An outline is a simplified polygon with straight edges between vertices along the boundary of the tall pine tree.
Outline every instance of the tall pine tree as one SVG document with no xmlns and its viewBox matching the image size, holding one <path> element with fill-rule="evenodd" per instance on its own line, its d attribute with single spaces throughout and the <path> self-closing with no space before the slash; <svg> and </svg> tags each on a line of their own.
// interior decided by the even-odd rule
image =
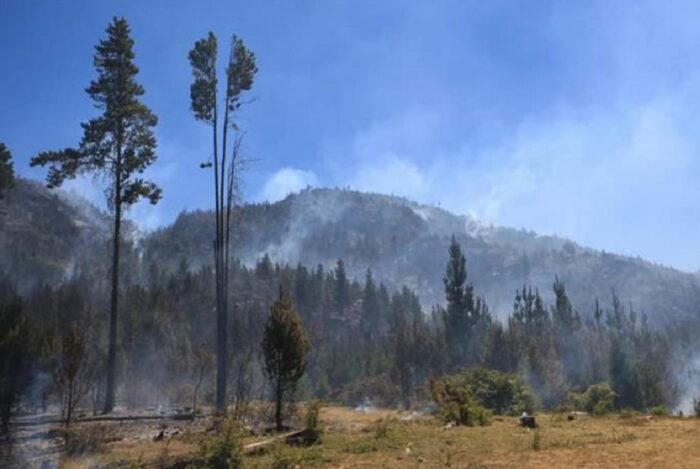
<svg viewBox="0 0 700 469">
<path fill-rule="evenodd" d="M 202 163 L 201 168 L 214 168 L 215 219 L 214 260 L 215 273 L 217 348 L 216 406 L 219 412 L 224 412 L 226 407 L 226 382 L 228 299 L 229 253 L 232 212 L 236 197 L 240 162 L 241 135 L 236 133 L 231 149 L 231 159 L 227 162 L 227 141 L 230 129 L 237 130 L 234 114 L 241 106 L 243 92 L 250 90 L 257 70 L 255 55 L 246 48 L 242 40 L 234 35 L 232 39 L 226 71 L 226 84 L 223 111 L 221 148 L 219 148 L 218 133 L 219 120 L 217 100 L 217 90 L 218 82 L 216 68 L 218 46 L 216 36 L 210 31 L 207 37 L 196 42 L 189 55 L 194 80 L 190 88 L 191 109 L 196 119 L 212 126 L 213 150 L 213 162 Z"/>
<path fill-rule="evenodd" d="M 139 70 L 134 63 L 133 42 L 126 19 L 114 18 L 107 28 L 107 38 L 99 42 L 95 49 L 94 62 L 99 77 L 92 81 L 86 91 L 102 114 L 82 124 L 84 134 L 79 147 L 41 153 L 31 160 L 31 165 L 50 165 L 46 183 L 50 187 L 60 187 L 64 181 L 85 173 L 102 175 L 108 181 L 107 200 L 113 214 L 112 282 L 111 291 L 106 396 L 104 412 L 110 413 L 115 405 L 116 385 L 117 320 L 118 315 L 120 247 L 121 224 L 124 211 L 142 198 L 148 199 L 154 205 L 161 198 L 161 190 L 154 183 L 145 180 L 140 176 L 156 159 L 156 141 L 153 131 L 158 119 L 138 98 L 144 94 L 144 88 L 134 80 Z"/>
</svg>

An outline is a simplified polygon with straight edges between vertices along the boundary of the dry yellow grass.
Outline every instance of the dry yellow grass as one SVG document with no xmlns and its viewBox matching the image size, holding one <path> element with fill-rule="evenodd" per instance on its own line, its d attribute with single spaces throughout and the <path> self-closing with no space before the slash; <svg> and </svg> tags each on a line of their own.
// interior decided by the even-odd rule
<svg viewBox="0 0 700 469">
<path fill-rule="evenodd" d="M 308 448 L 292 447 L 279 443 L 259 454 L 246 456 L 246 467 L 265 468 L 284 461 L 292 467 L 365 468 L 369 467 L 392 468 L 565 468 L 574 467 L 599 468 L 700 468 L 700 420 L 674 418 L 637 416 L 624 418 L 617 415 L 602 418 L 580 417 L 572 422 L 557 414 L 541 414 L 537 416 L 540 428 L 535 431 L 519 428 L 515 418 L 497 418 L 487 427 L 457 427 L 446 429 L 432 417 L 421 417 L 410 420 L 400 420 L 405 414 L 394 411 L 358 412 L 343 407 L 328 407 L 321 412 L 326 432 L 322 443 Z M 198 433 L 186 432 L 156 443 L 149 438 L 116 441 L 108 444 L 108 452 L 88 458 L 63 460 L 63 467 L 76 468 L 110 464 L 127 465 L 129 461 L 145 467 L 156 467 L 185 458 L 197 451 Z M 121 432 L 128 434 L 128 428 L 121 428 Z"/>
</svg>

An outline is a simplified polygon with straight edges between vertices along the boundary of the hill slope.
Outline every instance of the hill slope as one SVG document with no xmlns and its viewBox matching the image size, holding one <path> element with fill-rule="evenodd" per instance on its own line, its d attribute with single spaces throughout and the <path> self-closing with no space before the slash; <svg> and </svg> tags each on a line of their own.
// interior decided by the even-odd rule
<svg viewBox="0 0 700 469">
<path fill-rule="evenodd" d="M 442 276 L 450 237 L 454 234 L 466 252 L 470 279 L 497 315 L 510 310 L 516 289 L 526 283 L 540 289 L 547 300 L 551 300 L 550 286 L 556 274 L 564 281 L 575 305 L 583 314 L 590 313 L 596 297 L 608 305 L 613 287 L 622 300 L 660 324 L 700 318 L 700 277 L 634 258 L 614 255 L 582 247 L 564 239 L 513 229 L 482 226 L 475 220 L 396 197 L 342 190 L 314 189 L 290 196 L 280 202 L 247 205 L 240 210 L 233 253 L 246 263 L 252 264 L 265 253 L 280 263 L 333 266 L 338 258 L 342 258 L 350 275 L 360 280 L 370 267 L 377 278 L 394 288 L 406 285 L 418 291 L 425 306 L 443 302 Z M 78 262 L 107 253 L 110 232 L 109 217 L 84 201 L 59 191 L 50 191 L 38 183 L 21 179 L 2 205 L 7 215 L 0 217 L 0 274 L 8 275 L 22 285 L 33 285 L 40 281 L 52 283 L 60 281 Z M 176 269 L 184 257 L 193 269 L 210 262 L 213 216 L 209 211 L 183 212 L 173 224 L 142 237 L 141 248 L 145 267 L 154 261 L 165 268 Z"/>
<path fill-rule="evenodd" d="M 402 198 L 343 190 L 315 189 L 292 195 L 277 203 L 246 205 L 241 212 L 234 253 L 249 265 L 266 252 L 277 262 L 332 266 L 339 257 L 343 259 L 350 274 L 361 280 L 367 268 L 371 268 L 377 277 L 392 287 L 408 286 L 418 291 L 425 306 L 443 301 L 442 277 L 450 236 L 454 234 L 466 252 L 470 277 L 479 293 L 484 295 L 497 314 L 510 310 L 516 289 L 526 283 L 540 288 L 546 299 L 551 299 L 550 286 L 556 274 L 565 283 L 574 303 L 582 313 L 591 312 L 596 296 L 605 304 L 610 302 L 613 287 L 622 300 L 659 323 L 700 317 L 700 279 L 695 275 L 656 265 L 640 259 L 614 255 L 582 247 L 564 239 L 513 229 L 481 226 L 477 221 L 433 207 L 418 204 Z M 209 263 L 213 216 L 208 212 L 198 211 L 181 214 L 173 225 L 153 233 L 144 240 L 146 259 L 175 267 L 183 256 L 193 266 Z"/>
<path fill-rule="evenodd" d="M 56 283 L 71 271 L 79 257 L 83 259 L 105 248 L 105 244 L 109 239 L 109 218 L 93 206 L 75 195 L 60 191 L 47 189 L 41 183 L 19 178 L 16 182 L 16 187 L 6 193 L 6 200 L 1 202 L 0 210 L 6 214 L 0 216 L 0 275 L 6 275 L 22 287 L 32 287 L 38 282 Z"/>
</svg>

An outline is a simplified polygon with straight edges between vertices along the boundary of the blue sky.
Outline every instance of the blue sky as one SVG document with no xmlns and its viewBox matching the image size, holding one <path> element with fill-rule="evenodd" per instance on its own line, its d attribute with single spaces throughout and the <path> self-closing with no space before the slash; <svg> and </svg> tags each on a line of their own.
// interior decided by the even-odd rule
<svg viewBox="0 0 700 469">
<path fill-rule="evenodd" d="M 694 272 L 700 268 L 698 237 L 700 230 L 700 27 L 700 3 L 691 1 L 325 1 L 254 1 L 0 0 L 0 137 L 14 153 L 19 174 L 40 179 L 45 172 L 28 168 L 28 159 L 38 151 L 75 145 L 80 139 L 80 124 L 96 113 L 83 90 L 94 75 L 91 52 L 113 16 L 125 16 L 131 25 L 145 101 L 158 116 L 159 159 L 149 175 L 164 188 L 164 200 L 156 207 L 138 204 L 129 214 L 147 229 L 171 222 L 181 210 L 211 206 L 210 175 L 197 167 L 210 154 L 209 129 L 193 119 L 189 111 L 190 72 L 186 57 L 194 41 L 213 29 L 223 46 L 234 32 L 256 53 L 260 70 L 251 96 L 256 99 L 240 114 L 247 154 L 257 160 L 244 177 L 246 200 L 276 200 L 307 185 L 349 187 L 401 195 L 475 216 L 485 222 L 559 234 L 600 249 L 634 255 Z M 100 187 L 89 180 L 77 180 L 68 187 L 101 204 Z"/>
</svg>

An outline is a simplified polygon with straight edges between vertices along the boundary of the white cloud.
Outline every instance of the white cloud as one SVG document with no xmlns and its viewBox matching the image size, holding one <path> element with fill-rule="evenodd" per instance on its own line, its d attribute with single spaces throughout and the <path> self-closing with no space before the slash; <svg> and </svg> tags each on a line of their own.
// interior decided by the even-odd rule
<svg viewBox="0 0 700 469">
<path fill-rule="evenodd" d="M 317 185 L 317 179 L 314 173 L 312 172 L 290 167 L 285 167 L 275 172 L 265 183 L 260 198 L 272 202 L 280 200 L 284 198 L 291 193 L 300 191 L 308 186 L 312 186 Z"/>
</svg>

